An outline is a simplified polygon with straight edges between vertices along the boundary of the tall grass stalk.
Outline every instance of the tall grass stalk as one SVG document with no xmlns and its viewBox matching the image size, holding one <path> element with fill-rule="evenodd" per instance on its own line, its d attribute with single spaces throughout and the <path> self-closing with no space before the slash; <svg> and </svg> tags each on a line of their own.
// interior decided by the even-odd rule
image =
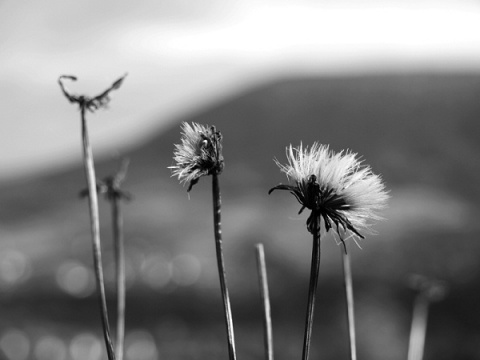
<svg viewBox="0 0 480 360">
<path fill-rule="evenodd" d="M 417 292 L 414 303 L 411 328 L 409 340 L 408 356 L 408 360 L 422 360 L 424 352 L 429 307 L 431 303 L 442 300 L 446 295 L 448 291 L 448 288 L 446 283 L 442 281 L 431 279 L 421 275 L 414 274 L 410 276 L 409 282 L 409 286 Z"/>
<path fill-rule="evenodd" d="M 116 296 L 117 310 L 116 315 L 117 319 L 116 324 L 116 354 L 117 360 L 123 360 L 124 354 L 125 322 L 126 293 L 125 274 L 125 256 L 124 243 L 123 220 L 122 210 L 120 204 L 123 199 L 129 200 L 130 196 L 119 188 L 125 178 L 129 162 L 126 159 L 122 164 L 121 168 L 115 176 L 107 178 L 105 182 L 107 198 L 111 202 L 113 236 L 115 259 Z"/>
<path fill-rule="evenodd" d="M 270 301 L 266 265 L 265 256 L 263 244 L 259 243 L 260 244 L 256 244 L 256 253 L 257 265 L 259 277 L 259 282 L 263 306 L 264 334 L 264 344 L 265 348 L 266 360 L 274 360 L 273 337 L 272 326 Z"/>
<path fill-rule="evenodd" d="M 428 313 L 429 302 L 428 297 L 421 293 L 415 299 L 412 319 L 411 330 L 409 339 L 408 360 L 420 360 L 423 358 L 425 341 L 427 325 Z"/>
<path fill-rule="evenodd" d="M 302 359 L 304 360 L 308 360 L 309 356 L 312 332 L 313 325 L 315 301 L 316 297 L 316 292 L 319 274 L 320 260 L 320 226 L 318 218 L 314 218 L 312 223 L 313 243 L 312 252 L 311 269 L 308 298 L 307 311 L 304 336 Z"/>
<path fill-rule="evenodd" d="M 115 360 L 115 355 L 111 338 L 106 300 L 105 287 L 102 263 L 98 202 L 96 187 L 96 180 L 92 150 L 89 139 L 87 123 L 85 113 L 86 107 L 82 105 L 81 110 L 82 137 L 84 160 L 84 165 L 87 182 L 88 191 L 89 207 L 93 252 L 93 256 L 96 279 L 96 284 L 99 294 L 100 308 L 103 332 L 108 358 L 110 360 Z"/>
<path fill-rule="evenodd" d="M 222 243 L 221 216 L 221 199 L 218 175 L 213 172 L 212 177 L 213 210 L 215 243 L 216 249 L 217 263 L 220 281 L 221 291 L 224 309 L 227 332 L 228 342 L 229 360 L 236 360 L 236 355 L 234 333 L 233 322 L 228 290 L 223 256 Z"/>
<path fill-rule="evenodd" d="M 352 276 L 350 258 L 349 254 L 347 252 L 347 244 L 344 242 L 345 248 L 341 248 L 341 253 L 343 270 L 344 280 L 344 284 L 346 300 L 347 319 L 349 338 L 350 360 L 357 360 L 356 347 L 356 336 L 355 327 L 354 306 L 354 302 L 352 280 Z"/>
<path fill-rule="evenodd" d="M 115 198 L 112 202 L 112 212 L 113 222 L 115 258 L 116 272 L 117 311 L 116 334 L 116 350 L 117 360 L 123 360 L 124 347 L 125 325 L 126 290 L 125 283 L 125 255 L 123 233 L 123 218 L 121 209 L 118 198 Z"/>
<path fill-rule="evenodd" d="M 72 94 L 67 90 L 63 83 L 64 78 L 75 82 L 78 79 L 74 76 L 64 75 L 59 77 L 58 82 L 64 95 L 70 102 L 79 105 L 81 116 L 81 131 L 83 154 L 84 169 L 87 182 L 89 208 L 92 242 L 94 267 L 95 273 L 96 285 L 99 295 L 99 301 L 103 333 L 109 360 L 115 360 L 115 354 L 110 334 L 110 330 L 107 307 L 102 262 L 100 232 L 100 226 L 98 204 L 97 188 L 92 148 L 90 143 L 86 115 L 87 110 L 93 112 L 98 109 L 106 107 L 110 99 L 110 92 L 120 87 L 126 75 L 118 79 L 108 88 L 97 96 L 93 97 L 81 96 Z"/>
</svg>

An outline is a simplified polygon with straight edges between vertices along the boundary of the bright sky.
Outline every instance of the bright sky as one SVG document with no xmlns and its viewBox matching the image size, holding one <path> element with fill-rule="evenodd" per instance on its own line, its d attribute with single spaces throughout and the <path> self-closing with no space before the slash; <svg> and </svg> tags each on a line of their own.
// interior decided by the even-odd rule
<svg viewBox="0 0 480 360">
<path fill-rule="evenodd" d="M 125 0 L 83 1 L 57 0 L 32 0 L 16 1 L 0 0 L 0 143 L 3 150 L 0 154 L 0 180 L 40 170 L 48 170 L 80 159 L 80 127 L 78 110 L 63 98 L 56 82 L 59 75 L 72 74 L 79 77 L 79 81 L 68 85 L 71 91 L 93 95 L 101 91 L 126 72 L 130 73 L 122 88 L 115 93 L 109 110 L 90 116 L 91 132 L 95 155 L 115 156 L 118 150 L 142 140 L 158 128 L 197 108 L 254 84 L 285 73 L 347 73 L 416 70 L 480 71 L 480 2 L 463 0 L 411 1 L 253 0 L 230 1 L 218 0 L 148 0 L 133 2 Z"/>
</svg>

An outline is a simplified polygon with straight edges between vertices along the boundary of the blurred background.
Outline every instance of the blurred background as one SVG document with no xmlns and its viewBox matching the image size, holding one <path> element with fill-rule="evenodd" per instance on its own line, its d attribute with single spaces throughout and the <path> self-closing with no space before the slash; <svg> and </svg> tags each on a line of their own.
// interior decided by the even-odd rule
<svg viewBox="0 0 480 360">
<path fill-rule="evenodd" d="M 285 146 L 318 141 L 337 151 L 349 149 L 360 154 L 385 181 L 392 198 L 382 220 L 375 227 L 378 233 L 351 247 L 359 359 L 406 359 L 414 293 L 406 281 L 413 272 L 446 282 L 449 294 L 430 308 L 424 359 L 480 359 L 480 314 L 479 212 L 480 189 L 480 4 L 476 1 L 238 1 L 202 0 L 122 1 L 4 1 L 0 2 L 0 210 L 0 358 L 14 360 L 97 360 L 106 358 L 94 284 L 87 203 L 77 195 L 86 186 L 81 160 L 79 111 L 63 97 L 56 81 L 61 74 L 78 75 L 79 81 L 67 85 L 74 93 L 96 95 L 128 71 L 123 87 L 114 93 L 110 108 L 88 116 L 99 179 L 116 173 L 124 156 L 131 160 L 124 188 L 135 196 L 124 208 L 127 272 L 126 360 L 227 358 L 227 346 L 214 249 L 210 178 L 201 179 L 190 194 L 171 175 L 173 144 L 179 142 L 181 120 L 216 125 L 223 135 L 226 166 L 221 177 L 224 247 L 239 359 L 263 359 L 262 314 L 253 245 L 264 243 L 271 296 L 276 359 L 300 358 L 310 264 L 311 238 L 305 227 L 306 214 L 298 215 L 299 205 L 288 193 L 266 194 L 270 188 L 285 180 L 272 159 L 285 160 Z M 322 241 L 322 257 L 311 359 L 348 358 L 340 250 L 332 237 Z M 114 309 L 113 260 L 109 204 L 101 199 L 102 239 L 110 309 Z"/>
</svg>

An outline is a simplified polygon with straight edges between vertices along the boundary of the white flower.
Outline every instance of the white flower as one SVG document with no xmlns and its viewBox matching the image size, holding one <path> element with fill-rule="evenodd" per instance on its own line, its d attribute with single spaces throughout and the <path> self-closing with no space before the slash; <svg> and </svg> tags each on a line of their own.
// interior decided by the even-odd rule
<svg viewBox="0 0 480 360">
<path fill-rule="evenodd" d="M 168 167 L 172 169 L 172 176 L 177 176 L 181 183 L 189 183 L 188 192 L 198 182 L 199 178 L 205 175 L 220 174 L 224 166 L 224 162 L 222 152 L 222 134 L 213 126 L 203 125 L 195 123 L 189 124 L 185 122 L 182 125 L 182 131 L 181 144 L 175 144 L 174 159 L 176 165 Z"/>
<path fill-rule="evenodd" d="M 307 222 L 307 228 L 312 234 L 315 229 L 320 230 L 322 219 L 326 231 L 333 229 L 343 243 L 346 235 L 354 238 L 365 238 L 360 232 L 372 233 L 369 220 L 379 220 L 378 211 L 384 208 L 389 197 L 380 176 L 373 174 L 370 167 L 362 164 L 355 153 L 348 152 L 333 153 L 327 146 L 314 143 L 310 149 L 301 145 L 297 148 L 288 147 L 286 152 L 288 163 L 284 165 L 275 160 L 280 169 L 286 174 L 288 178 L 294 181 L 296 185 L 285 185 L 281 184 L 271 189 L 269 193 L 275 190 L 289 190 L 302 205 L 299 214 L 306 208 L 312 210 Z"/>
</svg>

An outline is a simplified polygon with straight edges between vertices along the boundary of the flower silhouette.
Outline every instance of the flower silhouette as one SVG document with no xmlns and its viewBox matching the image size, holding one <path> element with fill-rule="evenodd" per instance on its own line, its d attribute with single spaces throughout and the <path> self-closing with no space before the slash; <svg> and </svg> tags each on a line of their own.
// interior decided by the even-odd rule
<svg viewBox="0 0 480 360">
<path fill-rule="evenodd" d="M 222 153 L 222 134 L 213 126 L 203 125 L 195 123 L 189 124 L 185 122 L 182 125 L 182 133 L 181 144 L 175 144 L 174 159 L 175 165 L 168 167 L 172 169 L 172 176 L 177 176 L 181 183 L 189 183 L 188 193 L 202 176 L 215 174 L 218 175 L 223 171 L 224 165 L 224 161 Z"/>
<path fill-rule="evenodd" d="M 294 195 L 302 206 L 299 214 L 306 208 L 312 211 L 307 220 L 307 229 L 312 233 L 321 227 L 322 219 L 326 233 L 332 228 L 343 243 L 345 236 L 356 238 L 364 238 L 360 231 L 372 232 L 368 221 L 381 219 L 376 212 L 385 207 L 388 196 L 380 176 L 373 174 L 370 167 L 363 165 L 355 153 L 348 152 L 333 153 L 327 146 L 314 143 L 311 148 L 300 146 L 294 149 L 291 144 L 286 151 L 288 163 L 284 165 L 275 160 L 279 168 L 296 184 L 292 185 L 279 184 L 270 190 L 269 194 L 275 190 L 287 190 Z"/>
<path fill-rule="evenodd" d="M 77 95 L 70 92 L 64 85 L 63 80 L 67 79 L 73 81 L 77 81 L 77 77 L 70 75 L 63 75 L 59 77 L 58 82 L 61 89 L 65 97 L 72 103 L 77 103 L 81 108 L 83 107 L 91 112 L 93 112 L 101 108 L 107 108 L 108 104 L 111 99 L 111 92 L 120 88 L 127 74 L 125 74 L 114 82 L 112 85 L 101 93 L 93 97 L 89 97 L 84 95 Z"/>
</svg>

